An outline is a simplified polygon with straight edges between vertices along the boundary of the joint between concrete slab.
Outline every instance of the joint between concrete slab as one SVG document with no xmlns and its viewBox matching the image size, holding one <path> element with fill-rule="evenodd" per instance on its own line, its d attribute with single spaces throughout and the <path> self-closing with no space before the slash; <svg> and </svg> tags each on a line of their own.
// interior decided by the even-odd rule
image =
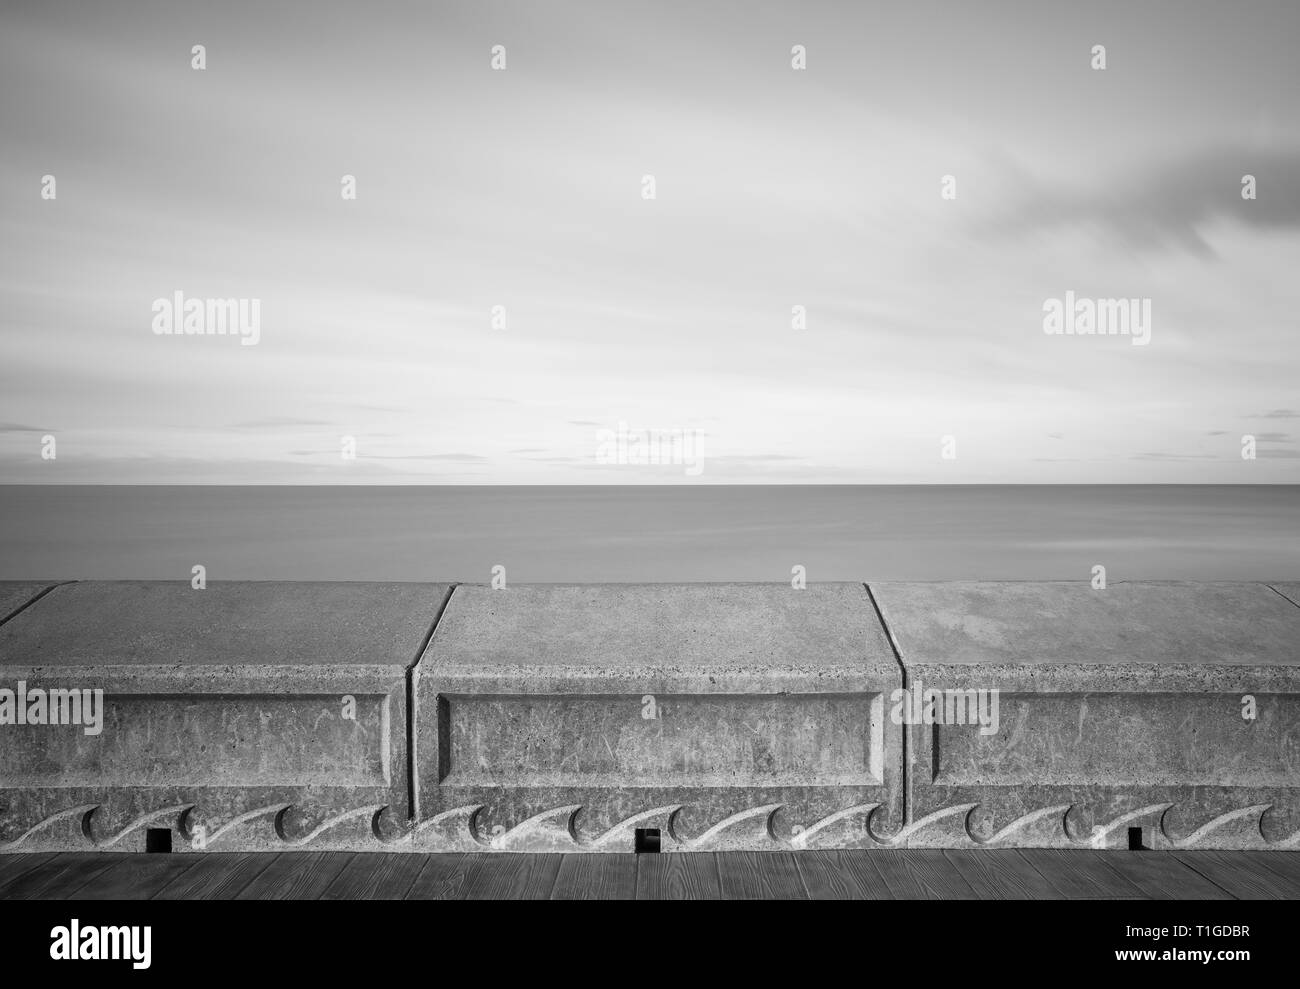
<svg viewBox="0 0 1300 989">
<path fill-rule="evenodd" d="M 897 641 L 869 584 L 864 581 L 863 585 L 900 670 L 901 685 L 905 691 L 909 686 L 908 672 L 901 653 L 901 648 Z M 900 790 L 901 814 L 904 825 L 911 823 L 909 815 L 911 778 L 909 756 L 909 737 L 907 725 L 902 725 L 901 730 L 901 745 L 900 750 L 903 769 Z"/>
<path fill-rule="evenodd" d="M 1294 599 L 1282 591 L 1272 584 L 1266 584 L 1270 589 L 1298 608 L 1300 608 L 1300 601 Z"/>
<path fill-rule="evenodd" d="M 418 697 L 417 682 L 419 665 L 431 641 L 459 583 L 450 583 L 412 662 L 406 669 L 407 757 L 408 815 L 411 822 L 419 820 L 419 793 L 416 758 Z"/>
<path fill-rule="evenodd" d="M 0 614 L 0 627 L 16 617 L 55 589 L 66 584 L 76 583 L 76 581 L 63 581 L 61 582 L 54 582 L 45 587 L 16 608 L 8 614 Z"/>
</svg>

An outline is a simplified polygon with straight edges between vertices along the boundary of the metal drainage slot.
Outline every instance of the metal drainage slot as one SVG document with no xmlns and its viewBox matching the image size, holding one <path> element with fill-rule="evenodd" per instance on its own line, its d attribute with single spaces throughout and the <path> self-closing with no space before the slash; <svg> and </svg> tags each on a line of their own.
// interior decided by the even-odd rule
<svg viewBox="0 0 1300 989">
<path fill-rule="evenodd" d="M 636 828 L 634 836 L 634 849 L 637 854 L 660 853 L 660 828 Z"/>
<path fill-rule="evenodd" d="M 146 853 L 172 853 L 172 830 L 167 828 L 147 828 L 146 833 Z"/>
</svg>

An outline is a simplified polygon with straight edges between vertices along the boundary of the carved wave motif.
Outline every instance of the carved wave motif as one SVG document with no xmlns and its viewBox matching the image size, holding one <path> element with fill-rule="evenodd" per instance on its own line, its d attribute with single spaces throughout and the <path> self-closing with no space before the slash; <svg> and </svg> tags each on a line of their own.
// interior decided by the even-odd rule
<svg viewBox="0 0 1300 989">
<path fill-rule="evenodd" d="M 730 847 L 749 847 L 756 843 L 770 843 L 778 840 L 772 828 L 772 817 L 784 805 L 778 804 L 768 804 L 733 814 L 709 828 L 698 837 L 682 842 L 685 850 L 718 850 L 719 846 Z M 736 833 L 743 828 L 742 833 Z"/>
<path fill-rule="evenodd" d="M 1177 838 L 1172 835 L 1165 823 L 1169 810 L 1162 816 L 1161 829 L 1165 836 L 1175 848 L 1182 849 L 1195 847 L 1203 841 L 1207 836 L 1226 828 L 1234 823 L 1253 817 L 1254 825 L 1251 829 L 1238 837 L 1238 844 L 1245 839 L 1246 843 L 1255 844 L 1256 838 L 1260 842 L 1264 841 L 1261 827 L 1263 814 L 1272 804 L 1262 804 L 1236 809 L 1219 815 L 1202 825 L 1185 838 Z"/>
<path fill-rule="evenodd" d="M 867 830 L 873 841 L 884 847 L 901 847 L 915 837 L 936 829 L 941 825 L 960 815 L 962 819 L 962 824 L 959 830 L 968 839 L 970 834 L 966 830 L 965 821 L 971 811 L 978 807 L 978 803 L 965 803 L 937 810 L 902 828 L 896 834 L 883 836 L 877 833 L 873 827 L 874 811 L 867 823 Z M 951 832 L 946 827 L 944 831 L 945 836 Z"/>
<path fill-rule="evenodd" d="M 1073 830 L 1070 826 L 1068 811 L 1066 815 L 1065 828 L 1067 837 L 1077 845 L 1101 849 L 1112 847 L 1111 842 L 1112 835 L 1136 821 L 1155 815 L 1160 815 L 1160 823 L 1162 828 L 1165 814 L 1174 804 L 1166 802 L 1157 804 L 1148 805 L 1130 812 L 1124 813 L 1108 822 L 1094 825 L 1090 833 L 1076 838 Z"/>
<path fill-rule="evenodd" d="M 276 833 L 288 847 L 304 847 L 311 844 L 332 830 L 346 823 L 364 818 L 370 821 L 365 833 L 379 841 L 378 836 L 375 832 L 375 824 L 378 816 L 387 806 L 382 804 L 362 807 L 346 811 L 328 818 L 310 831 L 305 836 L 296 839 L 287 837 L 284 827 L 284 819 L 289 807 L 276 815 L 275 824 Z"/>
<path fill-rule="evenodd" d="M 194 851 L 329 848 L 345 850 L 552 852 L 630 852 L 636 828 L 659 826 L 663 851 L 715 851 L 733 849 L 766 849 L 946 847 L 1110 847 L 1133 821 L 1151 820 L 1152 839 L 1172 847 L 1300 849 L 1300 830 L 1272 842 L 1265 839 L 1263 816 L 1271 804 L 1249 805 L 1219 814 L 1183 836 L 1172 833 L 1177 803 L 1152 803 L 1096 825 L 1084 836 L 1072 819 L 1079 805 L 1059 804 L 1028 812 L 985 836 L 974 827 L 980 803 L 963 803 L 937 809 L 891 833 L 882 831 L 882 805 L 875 803 L 854 805 L 834 812 L 806 826 L 793 828 L 788 838 L 777 831 L 777 814 L 786 808 L 779 802 L 743 809 L 721 819 L 693 837 L 680 831 L 681 804 L 659 805 L 634 814 L 593 836 L 583 836 L 578 826 L 583 804 L 567 804 L 539 812 L 512 826 L 484 824 L 483 805 L 468 805 L 443 811 L 413 826 L 389 824 L 381 827 L 388 805 L 366 805 L 332 814 L 301 835 L 291 834 L 285 821 L 295 805 L 278 802 L 243 812 L 219 824 L 197 824 L 199 805 L 190 803 L 165 806 L 142 814 L 108 835 L 97 836 L 93 825 L 101 804 L 77 805 L 47 816 L 0 846 L 0 853 L 59 850 L 111 850 L 125 845 L 129 837 L 170 818 Z"/>
<path fill-rule="evenodd" d="M 576 850 L 578 843 L 573 819 L 583 805 L 567 805 L 536 814 L 511 828 L 498 831 L 490 837 L 488 843 L 493 850 L 510 851 L 567 851 Z"/>
<path fill-rule="evenodd" d="M 198 830 L 198 826 L 192 824 L 193 805 L 181 818 L 180 829 L 183 836 L 197 847 L 210 848 L 229 834 L 236 833 L 249 823 L 266 816 L 278 816 L 289 809 L 291 804 L 277 803 L 243 813 L 216 827 L 209 829 L 205 835 Z"/>
<path fill-rule="evenodd" d="M 863 815 L 862 838 L 868 838 L 867 824 L 871 814 L 880 806 L 879 802 L 850 807 L 834 813 L 805 828 L 801 828 L 793 833 L 790 843 L 792 848 L 803 849 L 816 844 L 816 839 L 831 828 L 858 815 Z"/>
<path fill-rule="evenodd" d="M 478 838 L 477 818 L 483 809 L 482 805 L 468 805 L 441 812 L 432 817 L 417 824 L 412 832 L 411 847 L 423 851 L 487 851 L 491 846 Z"/>
<path fill-rule="evenodd" d="M 178 804 L 148 812 L 136 818 L 112 835 L 96 839 L 93 832 L 93 820 L 95 812 L 101 808 L 97 806 L 86 815 L 82 826 L 86 835 L 97 849 L 109 849 L 126 837 L 161 820 L 172 818 L 178 819 L 192 808 L 194 804 Z"/>
<path fill-rule="evenodd" d="M 46 832 L 62 823 L 74 820 L 78 820 L 77 832 L 88 838 L 88 834 L 85 829 L 88 816 L 97 809 L 98 805 L 91 804 L 72 807 L 49 816 L 35 823 L 16 838 L 7 842 L 0 842 L 0 852 L 18 851 L 24 844 L 29 843 L 33 836 Z M 45 850 L 41 847 L 32 847 L 36 851 Z"/>
<path fill-rule="evenodd" d="M 1010 845 L 1014 847 L 1016 843 L 1012 839 L 1032 830 L 1038 825 L 1055 820 L 1056 826 L 1049 829 L 1042 837 L 1049 840 L 1059 834 L 1066 835 L 1066 816 L 1071 808 L 1069 804 L 1048 807 L 1025 814 L 1006 825 L 987 838 L 982 837 L 973 829 L 974 807 L 966 816 L 965 825 L 968 837 L 977 845 L 989 847 Z"/>
<path fill-rule="evenodd" d="M 636 829 L 658 819 L 662 819 L 661 838 L 666 831 L 671 842 L 679 842 L 675 829 L 675 818 L 682 805 L 675 804 L 654 808 L 634 815 L 611 827 L 590 842 L 583 843 L 582 847 L 587 850 L 601 850 L 613 846 L 616 841 L 620 843 L 618 850 L 624 851 L 628 848 Z"/>
</svg>

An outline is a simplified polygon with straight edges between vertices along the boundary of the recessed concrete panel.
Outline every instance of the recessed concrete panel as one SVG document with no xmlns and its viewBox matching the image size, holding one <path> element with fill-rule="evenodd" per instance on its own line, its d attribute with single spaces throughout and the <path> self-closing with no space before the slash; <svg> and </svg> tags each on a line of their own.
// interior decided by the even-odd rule
<svg viewBox="0 0 1300 989">
<path fill-rule="evenodd" d="M 342 718 L 339 694 L 286 693 L 282 695 L 218 693 L 214 694 L 116 693 L 104 696 L 102 719 L 98 725 L 66 728 L 46 724 L 5 726 L 6 745 L 0 748 L 0 778 L 6 786 L 95 788 L 106 780 L 122 781 L 133 787 L 201 788 L 215 786 L 303 787 L 322 786 L 387 787 L 392 783 L 390 695 L 384 694 L 355 695 L 352 717 Z"/>
<path fill-rule="evenodd" d="M 448 744 L 440 748 L 440 785 L 617 787 L 638 785 L 724 787 L 798 786 L 851 786 L 882 783 L 883 747 L 880 694 L 843 692 L 814 694 L 657 694 L 655 718 L 643 718 L 644 700 L 636 694 L 441 695 L 439 718 L 445 722 Z"/>
<path fill-rule="evenodd" d="M 367 832 L 398 834 L 408 827 L 407 679 L 447 592 L 446 584 L 211 583 L 201 591 L 179 582 L 89 582 L 58 586 L 0 628 L 0 686 L 21 701 L 29 723 L 0 726 L 7 744 L 0 751 L 0 846 L 16 850 L 60 842 L 136 851 L 148 826 L 173 827 L 202 847 L 278 847 L 312 835 L 316 847 L 328 847 L 336 822 Z M 68 718 L 74 699 L 82 701 L 81 717 Z"/>
<path fill-rule="evenodd" d="M 1300 830 L 1300 610 L 1265 584 L 1122 582 L 1097 591 L 1087 583 L 874 583 L 870 586 L 907 672 L 906 703 L 890 707 L 891 720 L 908 720 L 908 828 L 902 836 L 910 844 L 962 844 L 971 840 L 1024 844 L 1123 844 L 1135 827 L 1149 846 L 1293 847 Z M 945 704 L 988 713 L 997 697 L 996 726 L 924 714 Z"/>
<path fill-rule="evenodd" d="M 1039 692 L 1001 695 L 1000 717 L 1017 739 L 1013 746 L 1002 732 L 988 736 L 959 726 L 935 725 L 932 743 L 932 781 L 945 785 L 1167 786 L 1294 787 L 1298 783 L 1294 731 L 1300 723 L 1300 694 L 1257 694 L 1257 717 L 1253 721 L 1223 718 L 1225 707 L 1239 714 L 1239 696 L 1214 693 L 1096 692 Z M 1156 730 L 1149 730 L 1152 715 L 1176 712 L 1178 717 L 1162 718 Z M 1220 731 L 1205 730 L 1210 725 L 1220 725 Z"/>
<path fill-rule="evenodd" d="M 836 815 L 836 843 L 867 844 L 866 818 L 893 822 L 901 785 L 901 730 L 890 731 L 883 718 L 885 697 L 901 682 L 901 674 L 863 585 L 734 585 L 537 585 L 495 590 L 479 586 L 458 586 L 417 670 L 416 764 L 421 820 L 427 825 L 472 812 L 475 833 L 507 839 L 511 848 L 577 847 L 630 851 L 634 826 L 660 827 L 666 849 L 732 846 L 772 847 L 805 833 L 831 836 L 825 822 Z"/>
</svg>

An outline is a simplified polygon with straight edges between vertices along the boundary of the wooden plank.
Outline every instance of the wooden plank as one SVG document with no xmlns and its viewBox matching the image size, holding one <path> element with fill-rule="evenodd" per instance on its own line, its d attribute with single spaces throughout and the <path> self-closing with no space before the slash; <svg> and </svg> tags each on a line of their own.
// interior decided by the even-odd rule
<svg viewBox="0 0 1300 989">
<path fill-rule="evenodd" d="M 247 885 L 235 895 L 234 899 L 281 900 L 317 900 L 356 853 L 346 852 L 283 852 Z"/>
<path fill-rule="evenodd" d="M 161 900 L 218 900 L 231 899 L 272 863 L 279 853 L 214 853 L 193 854 L 200 861 L 192 868 L 185 871 L 155 893 L 153 898 Z"/>
<path fill-rule="evenodd" d="M 715 900 L 722 896 L 716 853 L 674 852 L 637 855 L 637 900 Z"/>
<path fill-rule="evenodd" d="M 1150 899 L 1169 900 L 1213 899 L 1231 900 L 1233 896 L 1167 851 L 1143 851 L 1100 850 L 1093 853 L 1108 866 L 1140 889 L 1143 894 Z"/>
<path fill-rule="evenodd" d="M 954 849 L 944 851 L 945 856 L 981 900 L 1052 900 L 1060 898 L 1060 894 L 1052 884 L 1014 849 Z"/>
<path fill-rule="evenodd" d="M 757 852 L 735 851 L 718 853 L 718 867 L 722 898 L 728 900 L 748 900 L 752 899 L 775 900 L 804 900 L 809 898 L 791 852 Z"/>
<path fill-rule="evenodd" d="M 872 862 L 872 853 L 864 850 L 812 850 L 795 853 L 795 862 L 810 899 L 825 900 L 892 899 L 892 895 Z"/>
<path fill-rule="evenodd" d="M 872 852 L 872 865 L 876 868 L 892 899 L 914 900 L 930 898 L 926 890 L 915 876 L 908 871 L 905 864 L 906 850 L 879 850 Z"/>
<path fill-rule="evenodd" d="M 944 853 L 944 849 L 913 849 L 908 852 L 906 859 L 909 868 L 927 890 L 932 891 L 936 899 L 950 899 L 973 900 L 979 898 L 972 887 L 965 880 Z"/>
<path fill-rule="evenodd" d="M 978 899 L 976 893 L 946 857 L 941 849 L 906 849 L 902 850 L 884 850 L 872 852 L 872 862 L 878 869 L 885 884 L 895 899 Z"/>
<path fill-rule="evenodd" d="M 894 898 L 879 869 L 876 865 L 875 852 L 868 850 L 849 850 L 838 853 L 840 866 L 846 872 L 857 882 L 864 891 L 870 894 L 868 898 L 885 900 Z"/>
<path fill-rule="evenodd" d="M 1289 899 L 1300 898 L 1300 885 L 1259 860 L 1279 853 L 1224 852 L 1205 850 L 1191 850 L 1170 853 L 1201 875 L 1239 899 Z"/>
<path fill-rule="evenodd" d="M 197 865 L 204 856 L 196 854 L 167 854 L 113 853 L 118 862 L 92 878 L 84 885 L 67 893 L 67 898 L 98 900 L 125 899 L 148 899 L 175 879 Z"/>
<path fill-rule="evenodd" d="M 1133 852 L 1088 850 L 910 850 L 894 851 L 804 851 L 800 852 L 522 855 L 503 853 L 461 854 L 288 852 L 247 855 L 223 853 L 156 855 L 125 853 L 68 853 L 9 856 L 22 862 L 0 861 L 8 877 L 0 898 L 188 898 L 347 899 L 386 897 L 415 899 L 512 898 L 668 899 L 775 898 L 857 899 L 924 898 L 1036 899 L 1052 897 L 1111 899 L 1300 898 L 1300 854 L 1258 851 Z"/>
<path fill-rule="evenodd" d="M 5 897 L 5 890 L 10 883 L 39 868 L 55 858 L 56 853 L 27 853 L 9 853 L 0 855 L 0 898 Z"/>
<path fill-rule="evenodd" d="M 4 887 L 0 897 L 7 900 L 40 899 L 61 899 L 80 888 L 119 861 L 118 855 L 106 853 L 61 853 L 53 856 L 36 869 L 30 870 Z"/>
<path fill-rule="evenodd" d="M 547 899 L 552 891 L 563 855 L 551 853 L 469 853 L 473 858 L 463 891 L 463 898 L 473 900 L 494 900 Z"/>
<path fill-rule="evenodd" d="M 464 887 L 474 857 L 466 853 L 435 853 L 424 856 L 424 864 L 414 883 L 405 896 L 407 900 L 456 900 L 464 898 Z"/>
<path fill-rule="evenodd" d="M 1141 889 L 1107 865 L 1094 849 L 1018 849 L 1019 853 L 1044 876 L 1063 897 L 1069 899 L 1146 898 Z"/>
<path fill-rule="evenodd" d="M 550 899 L 559 900 L 628 900 L 636 898 L 638 855 L 625 853 L 564 854 Z"/>
<path fill-rule="evenodd" d="M 1249 853 L 1255 861 L 1278 873 L 1287 880 L 1300 883 L 1300 851 L 1259 851 Z"/>
<path fill-rule="evenodd" d="M 425 864 L 423 855 L 417 853 L 397 852 L 364 852 L 356 855 L 348 862 L 335 879 L 321 895 L 321 900 L 399 900 L 404 898 Z"/>
</svg>

